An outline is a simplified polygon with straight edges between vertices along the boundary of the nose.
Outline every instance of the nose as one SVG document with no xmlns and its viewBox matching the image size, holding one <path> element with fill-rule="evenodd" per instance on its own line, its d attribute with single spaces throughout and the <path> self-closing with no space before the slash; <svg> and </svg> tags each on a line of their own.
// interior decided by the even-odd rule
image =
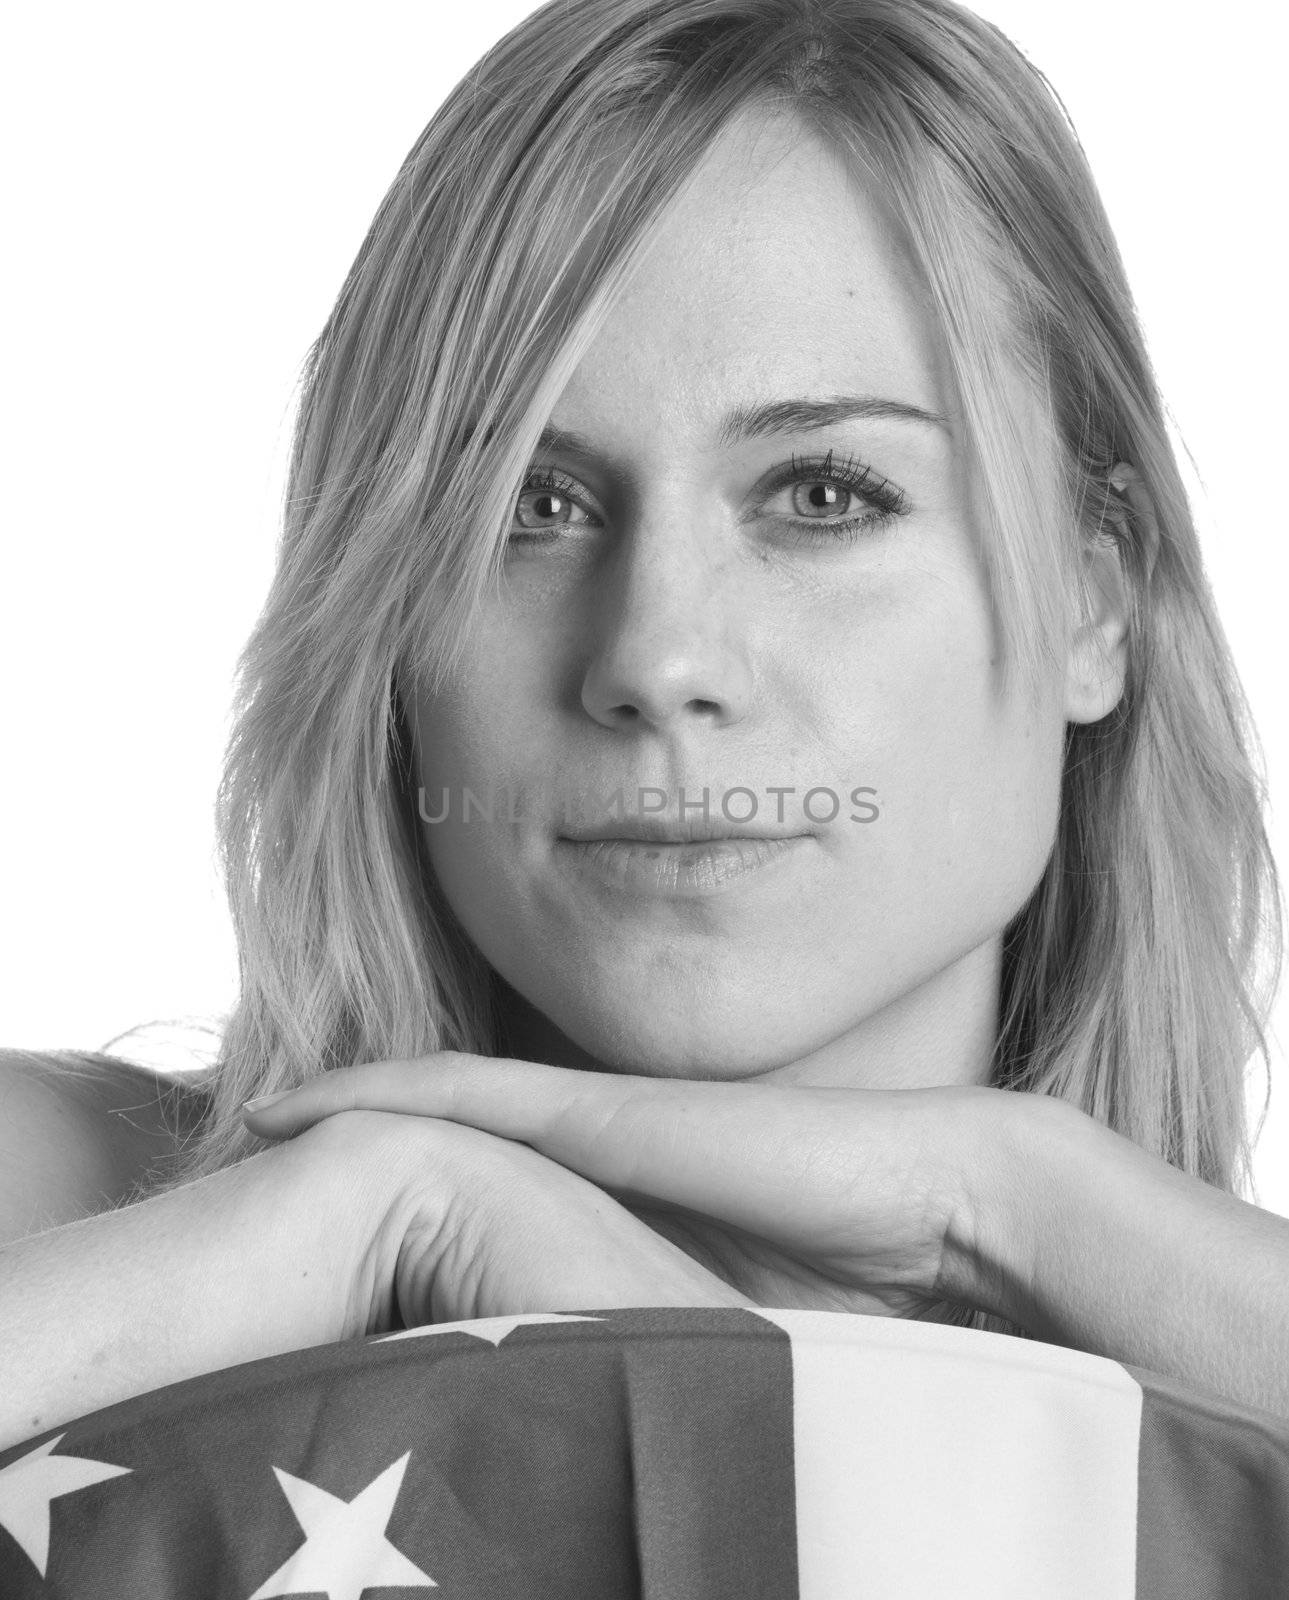
<svg viewBox="0 0 1289 1600">
<path fill-rule="evenodd" d="M 605 727 L 675 733 L 700 723 L 719 727 L 737 722 L 749 713 L 753 676 L 729 561 L 705 554 L 696 529 L 687 534 L 633 542 L 635 549 L 623 552 L 596 599 L 596 642 L 584 675 L 581 698 L 587 713 Z"/>
</svg>

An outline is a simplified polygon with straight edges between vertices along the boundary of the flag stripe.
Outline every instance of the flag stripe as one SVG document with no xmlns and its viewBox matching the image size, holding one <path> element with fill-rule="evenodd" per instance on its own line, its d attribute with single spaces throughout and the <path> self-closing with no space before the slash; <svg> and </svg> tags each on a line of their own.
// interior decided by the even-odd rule
<svg viewBox="0 0 1289 1600">
<path fill-rule="evenodd" d="M 793 1358 L 790 1337 L 758 1314 L 731 1308 L 703 1310 L 666 1308 L 632 1313 L 633 1321 L 648 1336 L 623 1346 L 623 1366 L 634 1472 L 633 1513 L 641 1564 L 642 1594 L 660 1600 L 797 1600 L 792 1400 Z"/>
<path fill-rule="evenodd" d="M 1059 1347 L 940 1324 L 813 1311 L 760 1311 L 793 1334 L 800 1584 L 802 1600 L 825 1600 L 853 1592 L 873 1600 L 952 1594 L 956 1600 L 1134 1600 L 1137 1455 L 1142 1389 L 1116 1363 Z"/>
</svg>

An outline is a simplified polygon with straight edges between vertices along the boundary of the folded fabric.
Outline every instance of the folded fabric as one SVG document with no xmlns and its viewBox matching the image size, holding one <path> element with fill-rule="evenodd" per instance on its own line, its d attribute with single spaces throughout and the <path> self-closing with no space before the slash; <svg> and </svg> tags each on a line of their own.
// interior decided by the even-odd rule
<svg viewBox="0 0 1289 1600">
<path fill-rule="evenodd" d="M 298 1351 L 195 1378 L 113 1405 L 0 1453 L 0 1596 L 5 1600 L 267 1600 L 279 1596 L 396 1600 L 434 1590 L 439 1600 L 1109 1600 L 1284 1600 L 1289 1594 L 1289 1422 L 1129 1365 L 1043 1343 L 938 1324 L 815 1311 L 723 1308 L 651 1308 L 525 1315 L 440 1325 Z"/>
</svg>

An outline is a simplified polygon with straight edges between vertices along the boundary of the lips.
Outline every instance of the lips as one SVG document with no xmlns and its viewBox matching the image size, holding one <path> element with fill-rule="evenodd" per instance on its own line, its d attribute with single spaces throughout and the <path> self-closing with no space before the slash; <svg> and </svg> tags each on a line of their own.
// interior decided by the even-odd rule
<svg viewBox="0 0 1289 1600">
<path fill-rule="evenodd" d="M 640 905 L 651 899 L 680 900 L 724 894 L 769 872 L 774 863 L 803 850 L 809 841 L 805 835 L 780 835 L 756 838 L 745 836 L 700 840 L 647 840 L 616 837 L 556 841 L 556 857 L 562 866 L 601 892 L 611 893 L 616 904 Z"/>
<path fill-rule="evenodd" d="M 697 818 L 675 821 L 659 818 L 624 818 L 588 828 L 566 827 L 559 836 L 575 842 L 588 842 L 598 840 L 624 840 L 663 844 L 687 844 L 731 840 L 764 840 L 785 839 L 810 830 L 796 830 L 787 826 L 770 828 Z"/>
</svg>

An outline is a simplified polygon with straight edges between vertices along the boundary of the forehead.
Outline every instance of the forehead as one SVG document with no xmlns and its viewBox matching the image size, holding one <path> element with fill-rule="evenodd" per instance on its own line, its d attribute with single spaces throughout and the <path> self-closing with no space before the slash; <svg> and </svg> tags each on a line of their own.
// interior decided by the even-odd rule
<svg viewBox="0 0 1289 1600">
<path fill-rule="evenodd" d="M 704 427 L 736 390 L 738 400 L 862 390 L 939 411 L 947 409 L 946 364 L 938 327 L 900 231 L 871 185 L 815 134 L 787 115 L 748 109 L 724 129 L 670 207 L 649 242 L 648 253 L 622 293 L 554 409 L 553 420 L 574 426 L 573 414 L 594 406 L 600 425 L 610 424 L 615 403 L 627 415 L 664 396 L 689 426 Z"/>
</svg>

